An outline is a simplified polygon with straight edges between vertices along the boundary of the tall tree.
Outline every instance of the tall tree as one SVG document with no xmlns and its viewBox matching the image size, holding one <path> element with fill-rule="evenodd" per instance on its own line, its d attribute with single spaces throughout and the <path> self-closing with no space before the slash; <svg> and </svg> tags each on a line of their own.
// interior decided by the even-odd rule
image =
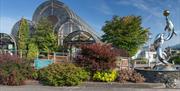
<svg viewBox="0 0 180 91">
<path fill-rule="evenodd" d="M 33 37 L 35 38 L 35 42 L 38 46 L 38 48 L 40 51 L 44 51 L 49 52 L 54 51 L 56 50 L 58 46 L 57 41 L 57 36 L 54 32 L 54 29 L 52 23 L 47 20 L 47 18 L 42 18 L 38 23 L 36 27 L 36 29 L 35 33 Z"/>
<path fill-rule="evenodd" d="M 27 51 L 28 44 L 29 38 L 29 27 L 28 23 L 26 19 L 22 18 L 20 21 L 19 26 L 19 28 L 17 36 L 18 49 L 21 53 L 22 51 L 23 56 L 26 56 L 26 52 L 24 51 Z"/>
<path fill-rule="evenodd" d="M 27 58 L 31 60 L 36 58 L 38 53 L 40 53 L 38 51 L 38 47 L 34 42 L 30 42 L 32 43 L 29 43 L 28 48 Z"/>
<path fill-rule="evenodd" d="M 109 43 L 112 43 L 115 47 L 120 48 L 127 50 L 130 56 L 134 56 L 136 52 L 137 52 L 141 45 L 145 43 L 147 41 L 148 37 L 147 32 L 148 34 L 148 29 L 143 28 L 141 25 L 142 21 L 140 16 L 129 16 L 121 17 L 115 16 L 111 19 L 113 20 L 107 21 L 105 22 L 105 26 L 103 26 L 102 30 L 105 34 L 102 36 L 102 40 Z"/>
</svg>

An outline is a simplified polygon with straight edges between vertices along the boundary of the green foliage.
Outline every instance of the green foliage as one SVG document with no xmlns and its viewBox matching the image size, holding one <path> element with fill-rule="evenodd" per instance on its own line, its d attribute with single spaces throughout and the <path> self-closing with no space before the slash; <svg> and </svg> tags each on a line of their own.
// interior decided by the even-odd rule
<svg viewBox="0 0 180 91">
<path fill-rule="evenodd" d="M 79 78 L 83 81 L 89 80 L 90 78 L 90 72 L 86 70 L 81 68 L 81 71 L 77 72 L 79 73 Z"/>
<path fill-rule="evenodd" d="M 38 70 L 34 70 L 32 73 L 32 79 L 33 79 L 37 80 L 38 78 Z"/>
<path fill-rule="evenodd" d="M 21 59 L 17 56 L 13 56 L 6 54 L 1 54 L 0 57 L 1 58 L 0 61 L 0 84 L 7 85 L 20 85 L 24 84 L 24 80 L 29 79 L 33 78 L 32 77 L 32 74 L 30 74 L 34 71 L 32 67 L 31 68 L 31 63 L 29 61 L 25 61 L 22 59 Z"/>
<path fill-rule="evenodd" d="M 81 81 L 86 80 L 89 78 L 89 73 L 84 70 L 81 68 L 77 67 L 73 64 L 69 64 L 64 63 L 60 64 L 53 64 L 49 66 L 46 68 L 40 70 L 39 73 L 39 78 L 43 83 L 43 84 L 47 85 L 56 86 L 72 86 L 80 84 Z"/>
<path fill-rule="evenodd" d="M 0 69 L 0 81 L 1 83 L 0 84 L 13 86 L 25 84 L 22 82 L 26 79 L 25 78 L 21 73 L 19 69 L 18 71 L 18 69 L 14 67 L 16 69 L 11 70 L 13 71 L 8 71 Z"/>
<path fill-rule="evenodd" d="M 180 65 L 180 56 L 178 55 L 173 57 L 170 59 L 171 62 L 174 61 L 174 63 Z"/>
<path fill-rule="evenodd" d="M 53 25 L 45 18 L 42 18 L 38 23 L 36 27 L 36 29 L 35 33 L 33 37 L 35 39 L 33 39 L 38 46 L 38 48 L 40 51 L 44 51 L 49 52 L 54 51 L 58 48 L 57 44 L 58 46 L 57 41 L 57 36 L 55 32 L 54 31 Z"/>
<path fill-rule="evenodd" d="M 117 72 L 114 70 L 110 71 L 112 70 L 107 70 L 109 71 L 98 71 L 94 74 L 93 79 L 93 80 L 97 81 L 110 82 L 115 81 L 117 77 Z"/>
<path fill-rule="evenodd" d="M 148 59 L 144 58 L 139 58 L 133 61 L 136 61 L 136 64 L 147 64 L 148 63 Z"/>
<path fill-rule="evenodd" d="M 28 51 L 27 58 L 31 60 L 37 57 L 38 49 L 37 45 L 34 43 L 30 43 L 28 46 Z"/>
<path fill-rule="evenodd" d="M 29 41 L 28 43 L 29 39 L 29 27 L 28 23 L 26 19 L 22 18 L 20 21 L 18 33 L 16 37 L 17 37 L 17 40 L 18 50 L 22 52 L 22 51 L 27 50 L 27 48 Z M 23 56 L 27 56 L 26 55 L 23 51 Z"/>
<path fill-rule="evenodd" d="M 144 29 L 141 25 L 141 17 L 133 16 L 128 16 L 122 17 L 114 16 L 112 20 L 108 21 L 106 21 L 106 23 L 104 27 L 102 29 L 105 34 L 102 36 L 102 40 L 109 43 L 112 43 L 115 47 L 124 49 L 128 51 L 130 56 L 133 56 L 138 50 L 140 46 L 146 42 L 148 38 L 147 33 L 148 33 L 148 29 Z"/>
<path fill-rule="evenodd" d="M 149 62 L 146 60 L 142 60 L 138 62 L 140 62 L 140 64 L 147 64 Z"/>
<path fill-rule="evenodd" d="M 144 82 L 145 80 L 146 79 L 142 76 L 140 76 L 142 75 L 133 70 L 127 70 L 123 69 L 125 70 L 120 70 L 118 74 L 118 80 L 119 82 L 123 82 L 123 83 L 128 81 L 132 82 L 141 83 L 139 82 Z"/>
</svg>

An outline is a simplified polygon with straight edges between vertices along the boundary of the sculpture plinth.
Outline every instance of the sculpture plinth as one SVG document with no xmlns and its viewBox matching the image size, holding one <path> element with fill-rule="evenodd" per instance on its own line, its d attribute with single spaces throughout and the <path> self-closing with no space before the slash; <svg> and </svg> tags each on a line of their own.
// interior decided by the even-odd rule
<svg viewBox="0 0 180 91">
<path fill-rule="evenodd" d="M 159 65 L 155 65 L 153 68 L 154 70 L 159 71 L 173 71 L 177 70 L 175 66 L 176 65 L 171 64 L 167 65 L 161 65 L 163 64 Z"/>
</svg>

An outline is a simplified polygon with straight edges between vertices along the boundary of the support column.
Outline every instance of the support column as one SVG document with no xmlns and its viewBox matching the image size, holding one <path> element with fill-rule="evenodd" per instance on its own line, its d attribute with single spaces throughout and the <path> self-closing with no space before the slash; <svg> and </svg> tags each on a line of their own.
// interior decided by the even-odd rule
<svg viewBox="0 0 180 91">
<path fill-rule="evenodd" d="M 73 26 L 70 22 L 70 33 L 74 32 L 73 31 Z"/>
</svg>

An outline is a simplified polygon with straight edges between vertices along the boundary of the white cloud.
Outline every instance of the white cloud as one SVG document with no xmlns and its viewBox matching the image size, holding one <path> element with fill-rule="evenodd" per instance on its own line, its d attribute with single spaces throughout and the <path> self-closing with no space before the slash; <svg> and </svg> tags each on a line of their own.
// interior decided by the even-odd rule
<svg viewBox="0 0 180 91">
<path fill-rule="evenodd" d="M 100 11 L 107 15 L 113 15 L 113 13 L 111 9 L 106 3 L 102 3 L 101 8 L 100 6 Z"/>
<path fill-rule="evenodd" d="M 14 18 L 8 17 L 0 16 L 0 32 L 6 33 L 10 34 L 13 26 L 13 25 L 19 20 Z"/>
<path fill-rule="evenodd" d="M 176 31 L 177 35 L 175 36 L 170 40 L 165 42 L 164 45 L 165 47 L 172 46 L 178 44 L 180 44 L 180 31 Z"/>
<path fill-rule="evenodd" d="M 100 5 L 97 7 L 95 9 L 106 15 L 114 15 L 113 11 L 108 5 L 105 1 L 102 1 Z"/>
<path fill-rule="evenodd" d="M 162 15 L 160 11 L 159 12 L 160 8 L 159 10 L 158 5 L 157 7 L 151 6 L 150 6 L 148 2 L 145 2 L 145 0 L 117 0 L 116 4 L 121 5 L 130 5 L 139 9 L 147 12 L 157 17 L 161 17 Z"/>
</svg>

